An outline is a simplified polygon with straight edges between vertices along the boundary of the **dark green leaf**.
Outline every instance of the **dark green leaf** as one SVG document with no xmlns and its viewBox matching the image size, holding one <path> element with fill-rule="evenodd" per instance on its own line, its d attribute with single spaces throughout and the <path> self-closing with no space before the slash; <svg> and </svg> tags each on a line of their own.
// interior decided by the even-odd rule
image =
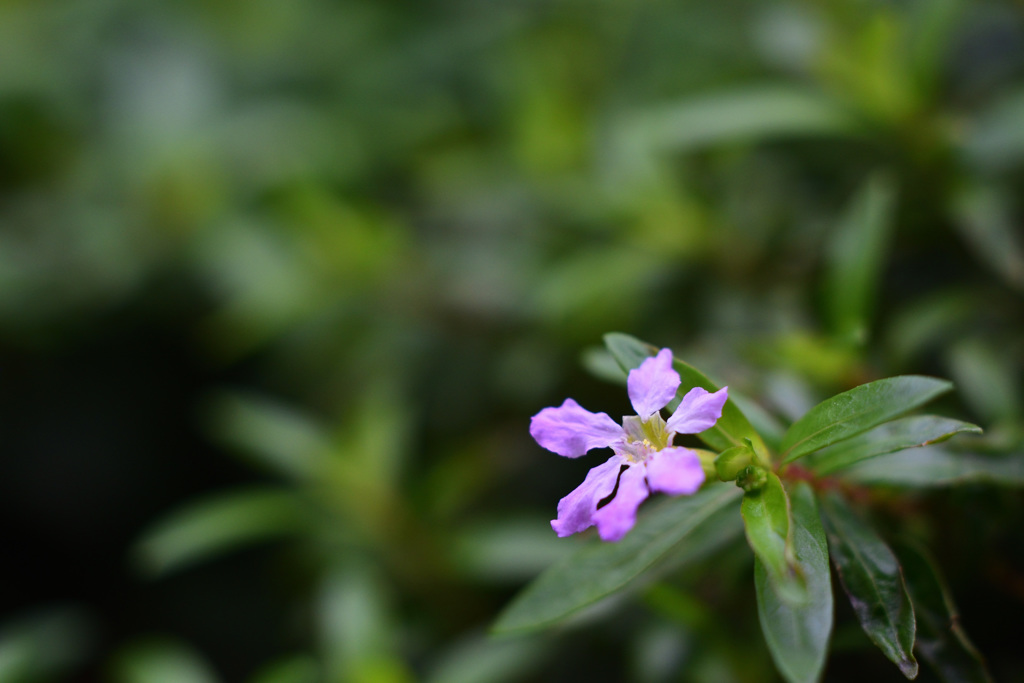
<svg viewBox="0 0 1024 683">
<path fill-rule="evenodd" d="M 41 609 L 37 607 L 27 616 L 15 617 L 7 613 L 0 631 L 0 681 L 7 683 L 39 683 L 69 680 L 74 670 L 79 669 L 92 653 L 99 626 L 90 615 L 80 608 L 54 607 Z"/>
<path fill-rule="evenodd" d="M 912 653 L 915 639 L 915 624 L 914 611 L 904 583 L 899 563 L 889 547 L 852 511 L 838 494 L 832 493 L 822 497 L 821 504 L 831 557 L 857 617 L 868 636 L 909 680 L 915 678 L 918 672 L 918 664 Z"/>
<path fill-rule="evenodd" d="M 828 276 L 826 284 L 828 313 L 831 319 L 833 332 L 841 338 L 861 344 L 866 338 L 879 277 L 883 263 L 891 225 L 895 193 L 891 182 L 882 176 L 875 176 L 867 182 L 848 207 L 831 245 Z"/>
<path fill-rule="evenodd" d="M 887 349 L 895 365 L 906 365 L 930 349 L 945 347 L 951 337 L 959 337 L 973 315 L 977 313 L 976 299 L 971 293 L 960 288 L 954 288 L 920 299 L 896 311 L 891 317 L 891 327 L 887 330 L 883 347 Z"/>
<path fill-rule="evenodd" d="M 776 590 L 765 567 L 759 559 L 755 558 L 755 582 L 760 623 L 772 657 L 778 669 L 789 683 L 812 683 L 818 680 L 824 666 L 832 624 L 833 603 L 826 541 L 813 493 L 807 483 L 798 483 L 791 492 L 795 555 L 801 572 L 806 581 L 808 599 L 798 605 L 788 602 Z"/>
<path fill-rule="evenodd" d="M 454 535 L 451 560 L 454 567 L 460 575 L 483 581 L 519 584 L 534 577 L 571 553 L 573 544 L 557 537 L 552 531 L 546 518 L 532 517 L 520 518 L 505 517 L 488 519 L 476 519 Z"/>
<path fill-rule="evenodd" d="M 203 658 L 189 646 L 170 639 L 147 639 L 123 648 L 114 658 L 111 669 L 112 679 L 118 683 L 165 683 L 169 681 L 188 681 L 192 683 L 215 683 L 218 679 L 211 668 Z"/>
<path fill-rule="evenodd" d="M 993 340 L 978 338 L 962 339 L 949 347 L 946 356 L 950 373 L 956 384 L 959 396 L 973 412 L 991 422 L 1003 420 L 1013 421 L 1023 410 L 1017 375 L 1017 370 L 1020 360 L 1018 351 L 1007 344 Z"/>
<path fill-rule="evenodd" d="M 785 431 L 785 426 L 777 417 L 753 400 L 730 388 L 729 398 L 749 421 L 754 431 L 758 433 L 769 448 L 777 449 Z"/>
<path fill-rule="evenodd" d="M 881 484 L 912 488 L 948 486 L 972 482 L 982 482 L 1013 486 L 1024 486 L 1024 454 L 998 455 L 985 455 L 970 453 L 961 453 L 935 446 L 930 446 L 884 455 L 852 466 L 840 472 L 843 478 L 861 483 L 877 485 Z"/>
<path fill-rule="evenodd" d="M 851 116 L 834 100 L 815 92 L 784 86 L 767 85 L 690 99 L 648 110 L 627 120 L 618 132 L 620 143 L 629 146 L 622 151 L 633 156 L 659 150 L 682 151 L 735 140 L 757 140 L 782 136 L 846 136 L 856 131 L 856 124 Z"/>
<path fill-rule="evenodd" d="M 1024 119 L 1024 89 L 1017 89 L 1001 95 L 995 103 L 977 117 L 962 144 L 967 157 L 976 164 L 986 168 L 997 169 L 1018 163 L 1024 156 L 1024 129 L 1020 125 L 1020 121 Z"/>
<path fill-rule="evenodd" d="M 713 448 L 720 451 L 737 445 L 741 445 L 749 439 L 753 447 L 764 459 L 768 459 L 766 446 L 760 436 L 734 402 L 730 399 L 724 404 L 722 415 L 713 427 L 697 435 L 703 441 Z M 676 398 L 667 406 L 670 411 L 675 410 L 683 396 L 693 387 L 700 387 L 710 392 L 716 391 L 720 388 L 709 380 L 703 373 L 681 360 L 674 359 L 673 368 L 681 375 L 682 383 Z"/>
<path fill-rule="evenodd" d="M 313 603 L 317 605 L 315 626 L 321 651 L 330 655 L 319 659 L 324 667 L 322 680 L 328 682 L 369 681 L 405 682 L 413 680 L 392 636 L 397 622 L 392 605 L 394 587 L 381 576 L 378 566 L 356 553 L 347 553 L 342 559 L 323 576 Z"/>
<path fill-rule="evenodd" d="M 789 462 L 821 448 L 857 435 L 902 415 L 952 389 L 951 382 L 928 377 L 908 375 L 884 379 L 859 386 L 819 403 L 790 427 L 785 436 L 782 445 L 784 461 Z"/>
<path fill-rule="evenodd" d="M 625 386 L 627 381 L 627 374 L 612 354 L 605 347 L 594 346 L 586 349 L 582 352 L 580 360 L 584 368 L 593 376 L 608 382 Z"/>
<path fill-rule="evenodd" d="M 710 446 L 719 451 L 744 444 L 744 439 L 749 438 L 761 453 L 767 453 L 763 441 L 734 402 L 730 399 L 726 403 L 721 417 L 713 427 L 697 436 Z M 657 353 L 658 349 L 631 336 L 619 333 L 608 333 L 604 337 L 607 348 L 626 372 L 637 367 L 647 358 Z M 675 400 L 669 403 L 668 409 L 673 410 L 681 399 L 691 388 L 698 387 L 713 392 L 720 388 L 710 381 L 703 373 L 682 361 L 674 359 L 674 368 L 680 375 L 682 381 Z"/>
<path fill-rule="evenodd" d="M 946 587 L 934 564 L 922 551 L 907 546 L 899 548 L 899 556 L 903 569 L 907 587 L 917 618 L 917 654 L 931 666 L 945 683 L 991 683 L 991 679 L 980 655 L 969 640 L 960 624 L 956 608 Z"/>
<path fill-rule="evenodd" d="M 657 353 L 657 348 L 629 335 L 614 332 L 603 335 L 606 347 L 622 368 L 627 373 L 631 370 L 637 368 L 643 361 Z"/>
<path fill-rule="evenodd" d="M 767 484 L 762 488 L 745 494 L 741 506 L 747 539 L 755 555 L 767 572 L 780 596 L 791 602 L 800 602 L 806 598 L 802 577 L 796 573 L 792 531 L 790 501 L 777 475 L 768 472 Z"/>
<path fill-rule="evenodd" d="M 237 393 L 226 392 L 215 396 L 207 402 L 207 418 L 210 424 L 209 428 L 215 437 L 256 464 L 286 477 L 301 481 L 314 478 L 324 469 L 326 456 L 332 451 L 329 435 L 322 427 L 306 416 L 293 409 L 269 399 Z"/>
<path fill-rule="evenodd" d="M 955 38 L 963 20 L 968 4 L 960 0 L 931 0 L 926 3 L 921 3 L 914 6 L 905 24 L 911 32 L 908 42 L 910 49 L 910 62 L 913 67 L 914 83 L 920 91 L 922 100 L 929 101 L 936 96 L 943 83 L 947 65 L 950 59 L 950 53 L 955 47 Z"/>
<path fill-rule="evenodd" d="M 731 485 L 713 483 L 692 496 L 667 499 L 641 516 L 634 528 L 618 543 L 591 542 L 568 558 L 547 570 L 514 599 L 499 617 L 493 628 L 496 633 L 531 631 L 554 625 L 585 607 L 626 587 L 638 577 L 669 559 L 683 562 L 699 558 L 732 539 L 739 530 L 739 520 L 733 505 L 740 494 L 739 489 Z"/>
<path fill-rule="evenodd" d="M 157 523 L 154 527 L 147 531 L 135 549 L 136 561 L 144 571 L 157 575 L 171 572 L 248 543 L 292 533 L 300 526 L 302 515 L 299 502 L 291 492 L 259 489 L 222 494 L 188 504 Z"/>
<path fill-rule="evenodd" d="M 509 639 L 494 639 L 480 632 L 459 639 L 453 646 L 441 653 L 425 679 L 426 683 L 502 683 L 526 679 L 531 670 L 536 669 L 555 644 L 551 639 L 543 636 Z"/>
<path fill-rule="evenodd" d="M 1024 292 L 1024 246 L 1019 237 L 1019 224 L 1014 215 L 1014 208 L 1009 195 L 993 187 L 986 185 L 962 191 L 955 199 L 953 211 L 957 220 L 956 224 L 967 243 L 984 262 L 1009 285 Z M 1021 127 L 1018 120 L 1015 124 L 1018 132 Z"/>
<path fill-rule="evenodd" d="M 975 425 L 950 418 L 928 415 L 923 415 L 898 419 L 881 425 L 870 431 L 808 456 L 807 466 L 820 474 L 828 474 L 870 458 L 911 448 L 920 447 L 944 441 L 959 433 L 981 433 L 981 429 Z"/>
<path fill-rule="evenodd" d="M 284 658 L 265 666 L 247 681 L 250 683 L 316 683 L 322 679 L 322 673 L 315 658 L 308 655 L 299 655 Z"/>
</svg>

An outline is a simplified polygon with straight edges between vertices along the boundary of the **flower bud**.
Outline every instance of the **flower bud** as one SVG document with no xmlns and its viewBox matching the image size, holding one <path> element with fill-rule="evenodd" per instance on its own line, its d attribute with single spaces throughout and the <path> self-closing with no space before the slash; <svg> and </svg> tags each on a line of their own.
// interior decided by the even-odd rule
<svg viewBox="0 0 1024 683">
<path fill-rule="evenodd" d="M 763 468 L 753 465 L 749 465 L 740 471 L 736 479 L 737 486 L 738 486 L 748 493 L 762 489 L 766 485 L 768 472 Z"/>
<path fill-rule="evenodd" d="M 735 480 L 742 470 L 750 465 L 754 462 L 755 455 L 753 451 L 749 446 L 741 445 L 725 450 L 717 456 L 714 462 L 715 470 L 714 472 L 721 481 L 730 481 Z"/>
</svg>

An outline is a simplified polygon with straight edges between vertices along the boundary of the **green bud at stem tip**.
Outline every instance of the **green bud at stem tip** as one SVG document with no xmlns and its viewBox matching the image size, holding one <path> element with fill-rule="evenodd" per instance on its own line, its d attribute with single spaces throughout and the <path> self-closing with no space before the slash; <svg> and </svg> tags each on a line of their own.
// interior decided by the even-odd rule
<svg viewBox="0 0 1024 683">
<path fill-rule="evenodd" d="M 750 465 L 740 471 L 736 479 L 737 485 L 747 493 L 761 490 L 766 485 L 768 478 L 768 471 L 760 466 Z"/>
<path fill-rule="evenodd" d="M 714 462 L 717 476 L 722 481 L 731 481 L 735 480 L 741 471 L 748 466 L 756 462 L 754 451 L 748 446 L 737 446 L 724 451 L 717 456 Z"/>
</svg>

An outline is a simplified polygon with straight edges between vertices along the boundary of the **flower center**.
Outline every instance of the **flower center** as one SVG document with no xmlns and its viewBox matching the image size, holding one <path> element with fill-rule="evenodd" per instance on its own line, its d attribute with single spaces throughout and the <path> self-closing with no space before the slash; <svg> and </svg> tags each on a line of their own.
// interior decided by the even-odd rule
<svg viewBox="0 0 1024 683">
<path fill-rule="evenodd" d="M 645 422 L 638 416 L 628 416 L 623 418 L 623 427 L 626 434 L 626 438 L 618 451 L 630 461 L 637 463 L 645 461 L 650 455 L 671 445 L 673 435 L 666 430 L 665 421 L 657 413 Z"/>
</svg>

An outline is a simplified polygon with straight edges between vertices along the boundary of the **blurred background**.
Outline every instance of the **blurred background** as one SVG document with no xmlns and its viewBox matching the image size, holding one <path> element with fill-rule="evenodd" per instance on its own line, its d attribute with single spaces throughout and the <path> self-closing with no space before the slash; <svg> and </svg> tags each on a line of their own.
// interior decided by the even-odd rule
<svg viewBox="0 0 1024 683">
<path fill-rule="evenodd" d="M 903 372 L 950 377 L 959 390 L 936 409 L 987 428 L 970 447 L 1009 456 L 1023 453 L 1024 259 L 1024 6 L 1014 0 L 660 1 L 550 0 L 0 0 L 0 681 L 478 683 L 525 681 L 775 681 L 755 616 L 749 553 L 740 545 L 569 627 L 532 637 L 492 640 L 486 628 L 520 586 L 587 539 L 556 539 L 548 526 L 556 505 L 594 463 L 557 458 L 530 441 L 529 416 L 568 397 L 617 417 L 629 407 L 600 344 L 603 332 L 621 330 L 666 347 L 742 394 L 761 429 L 778 430 L 820 399 L 865 381 Z M 966 627 L 999 680 L 1024 680 L 1024 497 L 1005 481 L 889 493 L 888 529 L 925 539 L 944 568 Z M 828 681 L 901 680 L 899 672 L 873 649 L 840 599 Z M 866 213 L 877 217 L 869 234 L 846 228 Z"/>
</svg>

